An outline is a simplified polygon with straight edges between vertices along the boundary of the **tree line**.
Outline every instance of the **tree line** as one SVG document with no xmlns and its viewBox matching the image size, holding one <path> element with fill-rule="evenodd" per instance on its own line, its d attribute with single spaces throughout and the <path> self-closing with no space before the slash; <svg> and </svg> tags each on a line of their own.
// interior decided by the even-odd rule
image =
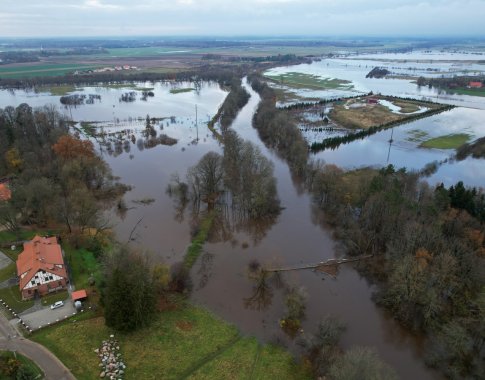
<svg viewBox="0 0 485 380">
<path fill-rule="evenodd" d="M 116 183 L 107 164 L 99 157 L 90 141 L 80 139 L 69 133 L 69 122 L 53 108 L 48 107 L 33 109 L 26 104 L 21 104 L 17 108 L 9 107 L 0 110 L 0 177 L 10 178 L 9 185 L 13 191 L 11 201 L 0 204 L 0 224 L 11 230 L 16 230 L 21 225 L 36 225 L 41 227 L 56 224 L 62 224 L 70 234 L 81 234 L 85 228 L 103 228 L 104 222 L 101 213 L 116 198 L 126 190 L 124 186 Z"/>
<path fill-rule="evenodd" d="M 359 139 L 363 139 L 376 133 L 384 130 L 396 127 L 400 125 L 405 124 L 450 110 L 455 107 L 451 105 L 444 105 L 438 108 L 429 110 L 418 114 L 410 115 L 403 119 L 388 122 L 377 126 L 373 126 L 367 129 L 362 130 L 358 132 L 350 133 L 343 136 L 338 136 L 327 138 L 320 142 L 315 142 L 311 144 L 310 149 L 314 154 L 329 148 L 333 150 L 338 148 L 341 144 L 347 144 Z"/>
<path fill-rule="evenodd" d="M 313 164 L 307 178 L 307 185 L 314 198 L 314 206 L 326 212 L 328 222 L 333 226 L 336 236 L 344 245 L 348 255 L 372 254 L 374 259 L 359 263 L 358 268 L 367 278 L 378 284 L 376 301 L 390 311 L 395 318 L 410 329 L 425 336 L 425 359 L 427 364 L 437 368 L 450 379 L 478 378 L 484 373 L 485 343 L 485 333 L 483 322 L 485 315 L 485 280 L 483 276 L 485 248 L 485 228 L 483 222 L 484 194 L 480 189 L 466 189 L 461 182 L 447 189 L 442 185 L 434 188 L 420 181 L 418 174 L 395 169 L 391 166 L 377 171 L 368 169 L 350 175 L 334 166 Z"/>
<path fill-rule="evenodd" d="M 405 326 L 425 337 L 425 362 L 452 379 L 479 378 L 485 371 L 485 332 L 484 328 L 485 312 L 485 226 L 483 222 L 484 191 L 474 188 L 467 188 L 462 182 L 448 188 L 441 185 L 434 188 L 421 181 L 419 173 L 407 173 L 405 169 L 396 170 L 392 165 L 381 170 L 364 169 L 348 173 L 333 165 L 305 161 L 302 156 L 298 162 L 298 178 L 312 194 L 314 207 L 326 211 L 326 220 L 333 228 L 335 235 L 350 256 L 373 255 L 373 259 L 360 262 L 356 268 L 370 280 L 378 285 L 375 299 Z M 286 137 L 291 135 L 281 134 L 278 128 L 296 128 L 283 111 L 276 109 L 274 93 L 255 75 L 250 78 L 252 86 L 263 98 L 253 121 L 263 141 L 285 158 L 291 169 L 295 164 L 295 157 L 287 153 L 298 149 L 300 140 Z M 441 108 L 433 112 L 443 112 Z"/>
<path fill-rule="evenodd" d="M 256 128 L 261 139 L 267 146 L 273 149 L 284 159 L 288 162 L 291 170 L 295 175 L 299 176 L 303 175 L 305 170 L 308 156 L 308 150 L 306 141 L 305 141 L 291 116 L 275 107 L 276 95 L 274 91 L 263 79 L 259 74 L 252 74 L 248 76 L 248 80 L 252 87 L 261 96 L 261 101 L 257 109 L 253 118 L 253 126 Z"/>
</svg>

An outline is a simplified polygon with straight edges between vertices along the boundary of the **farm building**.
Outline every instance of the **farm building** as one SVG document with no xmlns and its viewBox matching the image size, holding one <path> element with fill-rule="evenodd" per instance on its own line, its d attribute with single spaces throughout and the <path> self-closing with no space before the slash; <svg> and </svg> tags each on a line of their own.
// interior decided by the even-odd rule
<svg viewBox="0 0 485 380">
<path fill-rule="evenodd" d="M 481 88 L 483 87 L 483 83 L 481 82 L 476 82 L 472 81 L 471 83 L 470 81 L 468 87 L 471 88 Z"/>
<path fill-rule="evenodd" d="M 56 237 L 45 238 L 45 237 L 35 236 L 31 241 L 24 243 L 24 250 L 19 255 L 17 261 L 17 274 L 19 278 L 19 286 L 23 299 L 30 299 L 37 295 L 42 296 L 66 288 L 68 280 L 67 274 L 61 248 L 57 241 Z"/>
</svg>

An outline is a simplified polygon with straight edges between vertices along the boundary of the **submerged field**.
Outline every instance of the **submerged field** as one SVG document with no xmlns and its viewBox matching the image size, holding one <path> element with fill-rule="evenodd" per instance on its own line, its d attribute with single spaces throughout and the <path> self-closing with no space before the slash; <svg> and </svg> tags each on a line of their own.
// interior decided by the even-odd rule
<svg viewBox="0 0 485 380">
<path fill-rule="evenodd" d="M 340 89 L 344 89 L 348 90 L 352 88 L 351 82 L 345 80 L 329 78 L 323 78 L 316 75 L 294 72 L 289 72 L 282 74 L 275 75 L 273 74 L 266 74 L 266 77 L 278 84 L 284 85 L 296 88 L 305 88 L 319 90 Z"/>
</svg>

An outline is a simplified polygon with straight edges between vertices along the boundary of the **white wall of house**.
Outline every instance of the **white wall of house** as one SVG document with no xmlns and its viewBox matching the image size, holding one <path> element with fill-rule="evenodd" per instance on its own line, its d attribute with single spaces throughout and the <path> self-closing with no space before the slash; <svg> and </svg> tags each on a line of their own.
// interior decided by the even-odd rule
<svg viewBox="0 0 485 380">
<path fill-rule="evenodd" d="M 57 275 L 49 272 L 38 271 L 35 275 L 24 288 L 24 289 L 28 289 L 37 287 L 41 285 L 50 283 L 56 281 L 62 280 L 64 278 L 62 277 Z"/>
</svg>

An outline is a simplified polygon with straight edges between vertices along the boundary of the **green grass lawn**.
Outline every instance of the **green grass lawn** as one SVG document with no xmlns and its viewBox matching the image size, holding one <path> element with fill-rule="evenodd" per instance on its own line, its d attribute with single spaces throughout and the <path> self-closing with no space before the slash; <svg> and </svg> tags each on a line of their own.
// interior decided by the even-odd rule
<svg viewBox="0 0 485 380">
<path fill-rule="evenodd" d="M 7 280 L 11 278 L 16 276 L 16 264 L 14 261 L 7 266 L 1 269 L 0 270 L 0 282 L 6 281 Z"/>
<path fill-rule="evenodd" d="M 316 75 L 292 72 L 276 75 L 265 74 L 266 77 L 274 81 L 274 82 L 296 88 L 304 88 L 320 90 L 337 89 L 351 89 L 353 86 L 350 81 L 337 79 L 322 78 Z"/>
<path fill-rule="evenodd" d="M 42 370 L 31 360 L 23 355 L 9 351 L 0 351 L 0 355 L 1 359 L 14 359 L 18 360 L 21 364 L 21 366 L 28 368 L 30 370 L 29 373 L 33 375 L 32 379 L 39 379 L 39 380 L 44 378 L 44 374 Z M 3 373 L 0 368 L 0 379 L 11 379 Z"/>
<path fill-rule="evenodd" d="M 66 301 L 68 297 L 68 293 L 67 290 L 66 290 L 59 292 L 50 294 L 42 297 L 41 299 L 42 305 L 46 306 L 51 305 L 56 302 L 59 301 Z"/>
<path fill-rule="evenodd" d="M 0 297 L 3 301 L 7 303 L 9 307 L 13 309 L 16 313 L 20 313 L 28 309 L 34 305 L 34 301 L 30 300 L 26 301 L 22 301 L 21 296 L 20 290 L 18 284 L 8 288 L 4 288 L 0 289 Z"/>
<path fill-rule="evenodd" d="M 92 275 L 95 279 L 96 283 L 100 283 L 101 275 L 100 265 L 93 253 L 85 249 L 75 249 L 65 244 L 63 247 L 67 261 L 71 269 L 71 279 L 74 284 L 76 289 L 78 290 L 89 287 L 89 279 Z"/>
<path fill-rule="evenodd" d="M 462 134 L 453 134 L 442 136 L 424 141 L 420 146 L 425 148 L 444 149 L 456 149 L 470 140 L 470 135 L 461 133 Z"/>
<path fill-rule="evenodd" d="M 127 366 L 126 379 L 179 379 L 183 378 L 198 379 L 247 379 L 252 372 L 254 379 L 309 379 L 310 377 L 283 349 L 271 346 L 260 347 L 255 339 L 240 337 L 236 328 L 216 318 L 205 310 L 181 303 L 178 307 L 161 313 L 150 327 L 130 334 L 115 333 L 115 337 L 120 341 L 122 355 Z M 114 332 L 105 326 L 103 317 L 74 322 L 67 322 L 38 331 L 32 335 L 32 339 L 44 345 L 60 358 L 79 380 L 99 378 L 99 359 L 93 351 Z"/>
</svg>

